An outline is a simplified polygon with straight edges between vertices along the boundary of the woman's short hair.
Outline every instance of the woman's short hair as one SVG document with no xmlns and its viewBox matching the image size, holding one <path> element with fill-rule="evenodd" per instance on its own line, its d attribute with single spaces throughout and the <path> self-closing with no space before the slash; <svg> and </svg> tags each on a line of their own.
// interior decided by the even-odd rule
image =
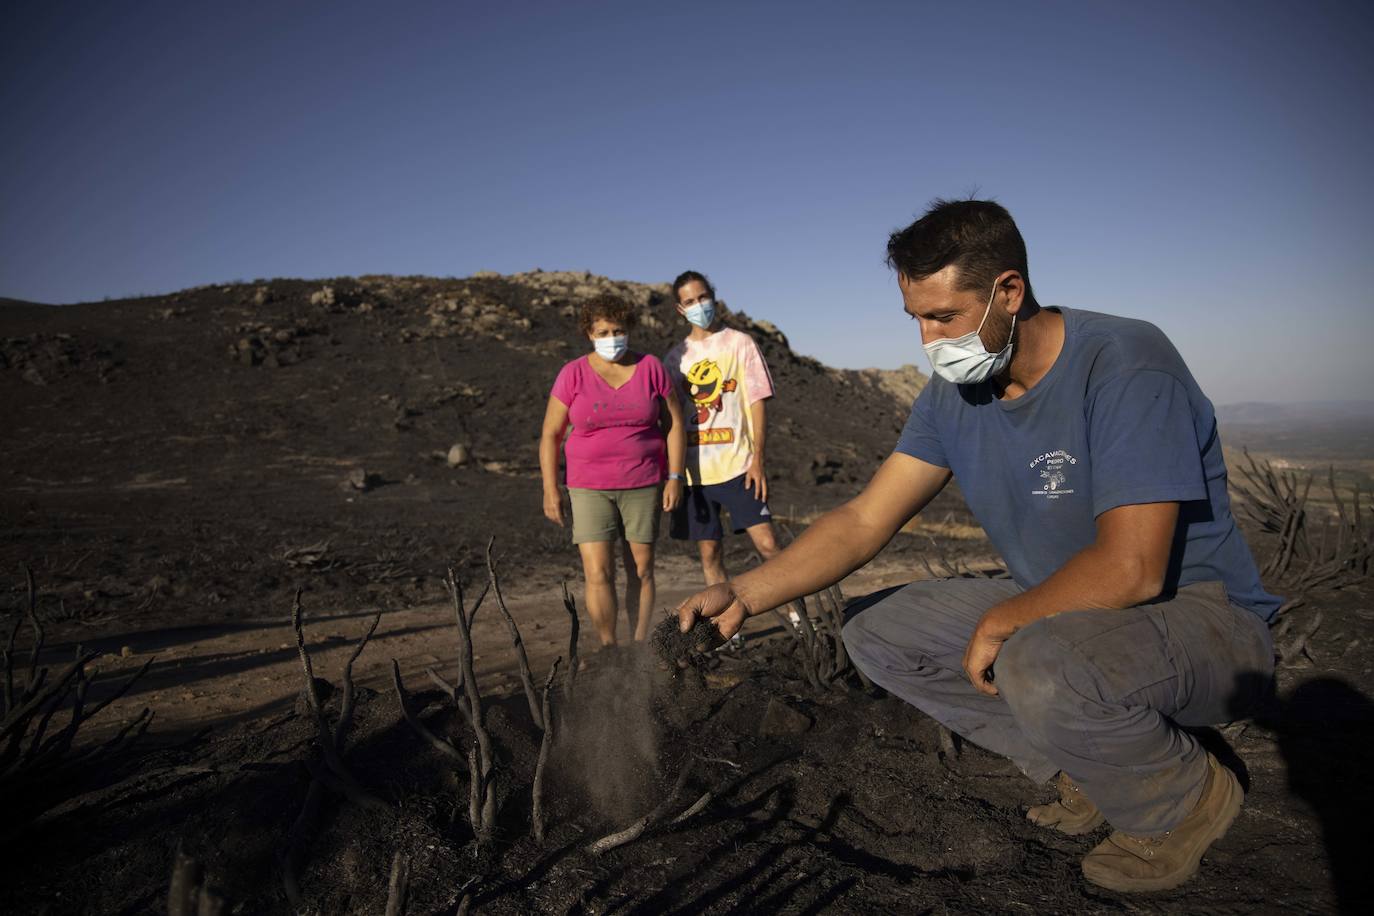
<svg viewBox="0 0 1374 916">
<path fill-rule="evenodd" d="M 578 329 L 583 336 L 590 336 L 593 327 L 597 320 L 604 320 L 622 325 L 628 332 L 637 324 L 635 308 L 627 301 L 612 294 L 598 294 L 582 304 L 578 318 Z"/>
</svg>

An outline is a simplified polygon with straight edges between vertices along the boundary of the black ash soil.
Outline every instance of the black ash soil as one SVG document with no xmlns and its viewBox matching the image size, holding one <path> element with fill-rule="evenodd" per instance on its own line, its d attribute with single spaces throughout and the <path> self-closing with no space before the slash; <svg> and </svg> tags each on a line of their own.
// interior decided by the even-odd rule
<svg viewBox="0 0 1374 916">
<path fill-rule="evenodd" d="M 713 622 L 699 617 L 688 631 L 682 632 L 677 616 L 665 617 L 651 632 L 649 638 L 650 646 L 659 659 L 672 668 L 685 668 L 700 663 L 704 654 L 722 646 L 726 642 Z"/>
<path fill-rule="evenodd" d="M 1284 765 L 1331 768 L 1337 739 L 1350 751 L 1368 745 L 1369 707 L 1307 709 L 1305 723 L 1280 724 L 1282 717 L 1253 724 L 1233 742 L 1247 769 L 1251 795 L 1234 827 L 1210 852 L 1198 877 L 1176 891 L 1141 898 L 1110 894 L 1083 882 L 1077 861 L 1103 834 L 1071 839 L 1028 824 L 1023 809 L 1048 797 L 1004 760 L 967 744 L 951 756 L 932 721 L 900 700 L 849 688 L 820 694 L 806 688 L 789 657 L 793 639 L 754 638 L 744 657 L 698 678 L 674 677 L 643 650 L 591 654 L 570 700 L 555 692 L 560 737 L 547 782 L 548 834 L 542 847 L 529 838 L 529 793 L 540 740 L 520 692 L 490 697 L 487 718 L 496 748 L 500 829 L 491 849 L 479 849 L 466 820 L 467 776 L 401 723 L 393 695 L 363 691 L 345 759 L 363 786 L 395 806 L 389 814 L 370 813 L 329 794 L 306 844 L 300 880 L 307 899 L 321 912 L 381 912 L 389 866 L 396 849 L 410 856 L 412 913 L 453 913 L 462 887 L 480 912 L 502 914 L 624 911 L 636 913 L 821 912 L 1064 912 L 1331 911 L 1338 905 L 1332 873 L 1321 854 L 1324 817 L 1331 830 L 1371 802 L 1366 781 L 1349 780 L 1340 811 L 1330 789 L 1305 780 L 1314 804 L 1288 793 Z M 277 858 L 308 786 L 305 762 L 314 759 L 312 722 L 295 711 L 143 760 L 144 779 L 117 796 L 46 818 L 6 855 L 0 902 L 5 912 L 159 912 L 177 843 L 204 862 L 212 885 L 247 913 L 286 913 Z M 642 818 L 665 798 L 682 767 L 695 760 L 673 816 L 707 791 L 714 796 L 700 813 L 598 857 L 587 845 Z M 469 733 L 449 702 L 436 692 L 416 689 L 413 702 L 428 727 L 466 748 Z M 798 734 L 764 734 L 763 715 L 773 700 L 803 712 L 812 725 Z M 1280 694 L 1289 709 L 1302 705 L 1289 685 Z M 1317 640 L 1315 654 L 1335 648 Z"/>
<path fill-rule="evenodd" d="M 477 583 L 491 535 L 509 591 L 549 595 L 547 605 L 518 612 L 537 682 L 568 643 L 558 584 L 582 575 L 567 532 L 542 521 L 535 449 L 547 389 L 559 365 L 580 352 L 572 309 L 602 279 L 578 275 L 564 287 L 540 280 L 391 278 L 223 285 L 158 297 L 51 309 L 8 304 L 0 313 L 0 522 L 0 609 L 7 627 L 23 600 L 20 562 L 33 566 L 55 665 L 78 643 L 111 649 L 107 673 L 159 651 L 150 679 L 295 665 L 290 637 L 193 658 L 179 646 L 203 624 L 252 634 L 252 620 L 285 619 L 295 587 L 305 585 L 320 677 L 335 678 L 361 611 L 392 609 L 359 665 L 385 667 L 404 630 L 434 653 L 405 674 L 419 718 L 466 754 L 472 732 L 423 673 L 429 663 L 452 681 L 456 645 L 440 582 L 446 565 Z M 552 696 L 559 728 L 545 788 L 549 831 L 542 847 L 529 838 L 530 790 L 541 738 L 514 678 L 506 629 L 490 606 L 477 617 L 474 637 L 496 756 L 499 830 L 491 848 L 480 849 L 467 822 L 467 773 L 406 726 L 385 677 L 362 691 L 344 758 L 361 785 L 393 808 L 369 813 L 328 792 L 302 848 L 300 885 L 317 912 L 382 912 L 392 854 L 411 859 L 410 913 L 455 913 L 465 891 L 481 913 L 1259 912 L 1361 910 L 1374 804 L 1374 594 L 1368 584 L 1314 594 L 1293 613 L 1295 634 L 1322 618 L 1301 656 L 1281 671 L 1274 707 L 1243 727 L 1201 733 L 1245 774 L 1247 804 L 1194 880 L 1174 892 L 1127 898 L 1085 884 L 1077 862 L 1101 835 L 1070 839 L 1029 825 L 1023 809 L 1048 797 L 1001 759 L 968 744 L 951 756 L 933 721 L 896 699 L 857 688 L 815 692 L 797 670 L 794 639 L 756 619 L 739 654 L 706 653 L 684 678 L 642 647 L 596 653 L 584 619 L 581 669 L 571 698 L 557 681 Z M 268 707 L 250 692 L 210 734 L 156 734 L 149 755 L 93 772 L 78 798 L 9 840 L 0 859 L 0 913 L 162 913 L 177 845 L 197 858 L 234 913 L 288 913 L 279 864 L 317 757 L 313 722 L 290 704 Z M 793 353 L 777 330 L 732 317 L 760 339 L 780 394 L 770 406 L 770 486 L 775 514 L 795 525 L 851 496 L 892 448 L 906 410 L 870 383 Z M 643 817 L 666 796 L 686 761 L 695 760 L 679 806 L 712 792 L 702 812 L 598 857 L 586 845 Z M 988 558 L 985 541 L 900 535 L 879 558 L 920 576 L 933 553 L 977 565 Z M 660 291 L 622 285 L 660 324 L 637 329 L 636 346 L 661 354 L 678 332 Z M 130 692 L 131 710 L 213 702 L 186 686 Z M 926 514 L 954 532 L 970 518 L 952 489 Z M 795 734 L 762 727 L 773 702 L 800 713 Z M 697 580 L 696 555 L 665 538 L 658 550 Z M 742 566 L 747 544 L 732 537 L 726 551 Z M 116 657 L 137 636 L 133 658 Z"/>
</svg>

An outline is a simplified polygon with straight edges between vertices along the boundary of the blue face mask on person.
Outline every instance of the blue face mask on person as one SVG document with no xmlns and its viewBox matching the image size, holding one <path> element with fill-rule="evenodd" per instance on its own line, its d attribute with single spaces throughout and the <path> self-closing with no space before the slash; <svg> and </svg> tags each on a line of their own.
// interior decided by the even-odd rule
<svg viewBox="0 0 1374 916">
<path fill-rule="evenodd" d="M 611 362 L 617 362 L 628 350 L 628 335 L 617 335 L 608 337 L 594 338 L 593 343 L 595 352 L 604 359 Z"/>
<path fill-rule="evenodd" d="M 1015 327 L 1016 316 L 1014 314 L 1006 346 L 996 353 L 990 353 L 982 341 L 980 332 L 990 313 L 991 306 L 995 298 L 996 288 L 995 284 L 985 313 L 977 329 L 957 338 L 936 340 L 923 346 L 931 363 L 933 371 L 948 381 L 957 384 L 974 384 L 982 382 L 1002 372 L 1010 363 L 1013 352 L 1012 333 Z"/>
<path fill-rule="evenodd" d="M 684 309 L 684 317 L 693 325 L 699 328 L 708 329 L 713 324 L 715 316 L 715 304 L 713 299 L 707 299 Z"/>
</svg>

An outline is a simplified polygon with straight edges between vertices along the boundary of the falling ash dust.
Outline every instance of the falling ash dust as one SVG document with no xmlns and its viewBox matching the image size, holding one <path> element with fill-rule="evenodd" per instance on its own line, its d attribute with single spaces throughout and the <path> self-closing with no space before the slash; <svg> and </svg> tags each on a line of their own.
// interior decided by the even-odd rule
<svg viewBox="0 0 1374 916">
<path fill-rule="evenodd" d="M 580 787 L 592 809 L 609 823 L 622 824 L 642 816 L 655 805 L 654 788 L 660 764 L 658 753 L 658 733 L 653 712 L 654 691 L 661 679 L 644 658 L 621 656 L 614 664 L 596 665 L 577 681 L 575 697 L 564 723 L 560 742 L 569 784 Z"/>
</svg>

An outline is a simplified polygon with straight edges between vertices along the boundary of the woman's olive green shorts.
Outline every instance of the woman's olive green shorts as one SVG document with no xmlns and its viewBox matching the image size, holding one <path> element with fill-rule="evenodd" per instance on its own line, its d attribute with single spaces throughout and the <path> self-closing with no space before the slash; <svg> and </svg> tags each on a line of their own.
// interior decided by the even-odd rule
<svg viewBox="0 0 1374 916">
<path fill-rule="evenodd" d="M 652 543 L 657 539 L 661 502 L 661 484 L 631 489 L 595 489 L 569 488 L 573 522 L 573 543 L 577 544 L 615 540 L 622 535 L 628 543 Z"/>
</svg>

